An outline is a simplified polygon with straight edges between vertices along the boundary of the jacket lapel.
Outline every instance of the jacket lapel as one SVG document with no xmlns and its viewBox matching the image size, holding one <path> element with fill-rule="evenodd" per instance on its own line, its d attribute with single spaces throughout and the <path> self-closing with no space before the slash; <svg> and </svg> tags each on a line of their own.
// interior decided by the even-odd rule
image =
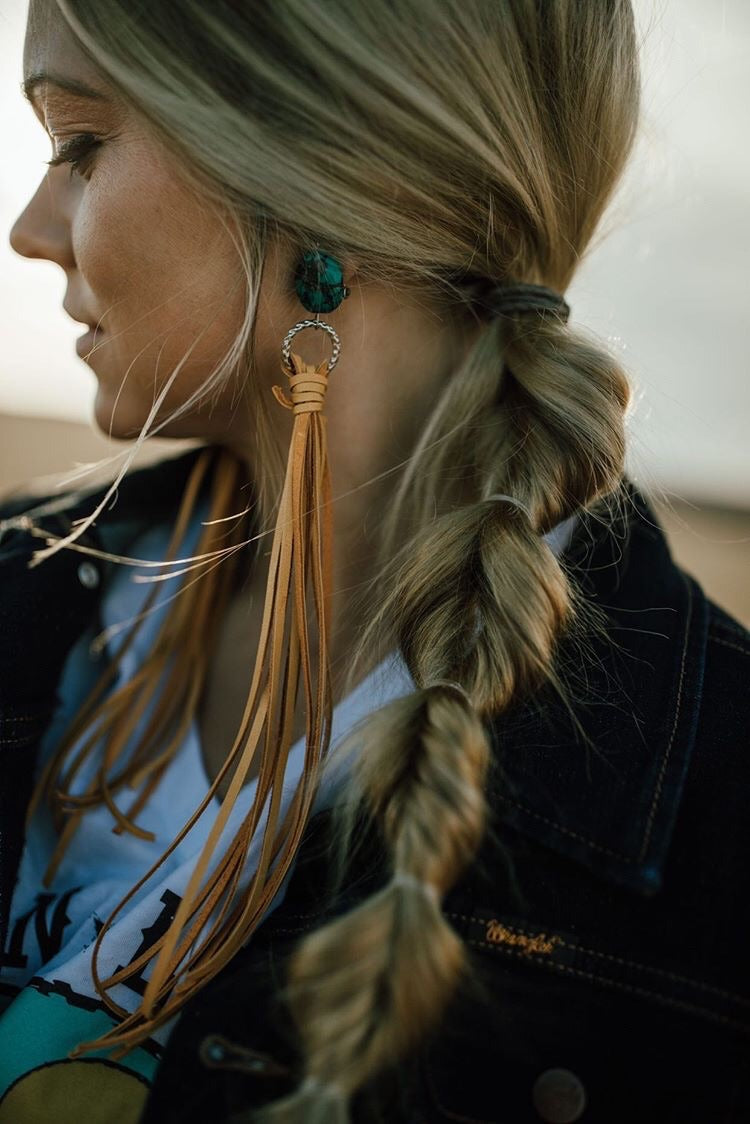
<svg viewBox="0 0 750 1124">
<path fill-rule="evenodd" d="M 658 891 L 695 737 L 701 699 L 709 605 L 699 585 L 673 563 L 663 532 L 643 495 L 627 480 L 624 515 L 608 528 L 584 517 L 562 559 L 573 577 L 579 581 L 590 599 L 608 613 L 608 635 L 587 637 L 581 642 L 569 637 L 560 647 L 559 661 L 571 694 L 578 729 L 561 701 L 546 691 L 493 723 L 494 763 L 490 784 L 490 800 L 499 819 L 525 835 L 585 865 L 594 873 L 648 896 Z"/>
</svg>

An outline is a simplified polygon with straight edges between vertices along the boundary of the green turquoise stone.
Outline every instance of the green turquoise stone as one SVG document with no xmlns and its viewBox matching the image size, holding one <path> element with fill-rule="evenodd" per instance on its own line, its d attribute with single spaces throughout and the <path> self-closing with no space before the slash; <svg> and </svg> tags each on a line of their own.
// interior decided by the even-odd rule
<svg viewBox="0 0 750 1124">
<path fill-rule="evenodd" d="M 320 250 L 313 250 L 305 253 L 295 272 L 295 290 L 302 305 L 311 312 L 329 312 L 338 307 L 350 292 L 343 282 L 343 272 L 340 264 L 334 257 Z"/>
</svg>

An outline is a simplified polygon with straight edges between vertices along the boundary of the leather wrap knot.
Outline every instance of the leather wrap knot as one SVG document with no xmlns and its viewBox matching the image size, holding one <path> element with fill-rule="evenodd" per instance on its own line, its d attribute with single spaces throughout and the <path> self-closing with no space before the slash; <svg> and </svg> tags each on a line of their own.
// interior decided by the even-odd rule
<svg viewBox="0 0 750 1124">
<path fill-rule="evenodd" d="M 328 385 L 328 360 L 324 360 L 317 366 L 305 362 L 296 353 L 291 353 L 290 360 L 296 372 L 290 375 L 282 361 L 282 369 L 289 378 L 289 385 L 291 398 L 286 395 L 279 385 L 272 386 L 272 391 L 277 400 L 286 408 L 291 409 L 296 414 L 320 412 L 323 408 L 325 396 Z"/>
</svg>

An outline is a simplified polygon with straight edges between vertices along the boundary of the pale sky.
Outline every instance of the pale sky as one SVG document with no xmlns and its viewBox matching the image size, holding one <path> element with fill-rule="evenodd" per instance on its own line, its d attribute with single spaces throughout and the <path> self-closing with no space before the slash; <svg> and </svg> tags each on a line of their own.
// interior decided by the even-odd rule
<svg viewBox="0 0 750 1124">
<path fill-rule="evenodd" d="M 750 442 L 747 437 L 750 399 L 750 131 L 747 124 L 750 99 L 750 2 L 746 0 L 634 0 L 644 42 L 644 112 L 639 147 L 621 191 L 605 220 L 597 243 L 566 294 L 574 321 L 587 325 L 618 350 L 636 390 L 636 404 L 630 420 L 629 471 L 639 483 L 698 500 L 750 506 Z M 3 356 L 0 365 L 0 412 L 60 417 L 92 424 L 93 373 L 75 353 L 74 342 L 82 329 L 61 310 L 66 285 L 63 271 L 53 264 L 19 258 L 7 244 L 10 227 L 44 173 L 51 145 L 20 93 L 26 0 L 0 0 L 0 289 Z"/>
</svg>

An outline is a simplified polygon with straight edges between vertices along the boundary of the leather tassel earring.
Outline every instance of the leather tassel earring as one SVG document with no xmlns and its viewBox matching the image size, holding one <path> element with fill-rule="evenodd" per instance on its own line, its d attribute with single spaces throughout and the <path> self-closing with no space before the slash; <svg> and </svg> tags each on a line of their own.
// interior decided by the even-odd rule
<svg viewBox="0 0 750 1124">
<path fill-rule="evenodd" d="M 293 412 L 293 426 L 284 482 L 274 534 L 257 657 L 242 723 L 230 753 L 199 808 L 155 866 L 133 888 L 99 933 L 91 964 L 98 993 L 122 1021 L 95 1042 L 80 1046 L 76 1052 L 117 1046 L 118 1057 L 166 1021 L 234 956 L 258 925 L 289 870 L 308 819 L 322 762 L 329 746 L 332 708 L 328 638 L 332 585 L 332 534 L 331 489 L 323 408 L 329 375 L 339 358 L 341 340 L 320 314 L 334 309 L 349 295 L 339 261 L 317 248 L 304 254 L 295 274 L 295 289 L 302 305 L 316 316 L 295 323 L 283 340 L 281 368 L 289 381 L 288 394 L 279 385 L 272 388 L 277 402 Z M 102 980 L 97 973 L 97 957 L 108 928 L 118 912 L 160 866 L 210 804 L 223 778 L 237 766 L 174 918 L 165 934 L 136 962 Z M 292 736 L 300 676 L 305 697 L 306 747 L 302 775 L 281 819 L 282 789 Z M 252 806 L 212 870 L 210 864 L 262 741 L 256 792 Z M 105 992 L 154 960 L 140 1008 L 130 1014 L 117 1006 Z M 313 366 L 290 348 L 295 335 L 307 328 L 323 329 L 333 341 L 331 358 Z M 267 807 L 257 868 L 244 891 L 237 891 L 248 849 Z M 319 657 L 314 668 L 310 656 L 309 609 L 317 632 Z"/>
</svg>

